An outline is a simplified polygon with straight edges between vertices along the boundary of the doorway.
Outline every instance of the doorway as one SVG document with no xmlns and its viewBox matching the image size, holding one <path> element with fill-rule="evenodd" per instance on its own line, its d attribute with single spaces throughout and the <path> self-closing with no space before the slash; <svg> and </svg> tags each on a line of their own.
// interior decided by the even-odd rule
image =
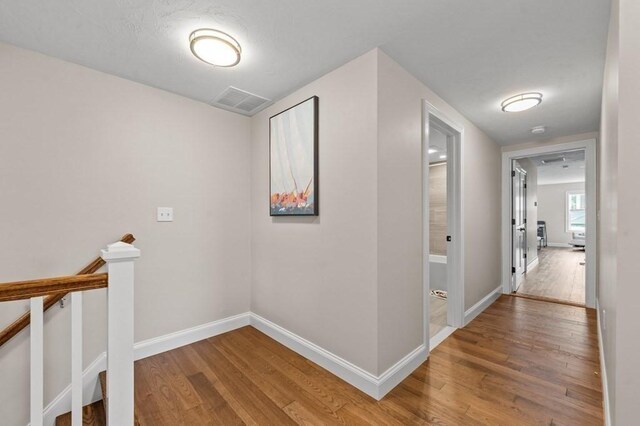
<svg viewBox="0 0 640 426">
<path fill-rule="evenodd" d="M 513 263 L 514 275 L 512 292 L 518 295 L 585 306 L 585 269 L 586 205 L 585 182 L 586 176 L 585 149 L 560 151 L 513 160 L 512 183 L 513 223 Z"/>
<path fill-rule="evenodd" d="M 424 210 L 425 258 L 425 295 L 426 329 L 431 350 L 458 327 L 463 326 L 464 316 L 464 308 L 462 258 L 463 237 L 462 230 L 461 165 L 462 139 L 462 128 L 428 103 L 425 103 L 425 129 L 426 141 L 423 158 L 423 181 L 425 204 Z"/>
<path fill-rule="evenodd" d="M 596 218 L 595 195 L 596 187 L 595 164 L 595 140 L 585 140 L 503 153 L 503 292 L 519 296 L 589 307 L 595 307 Z"/>
</svg>

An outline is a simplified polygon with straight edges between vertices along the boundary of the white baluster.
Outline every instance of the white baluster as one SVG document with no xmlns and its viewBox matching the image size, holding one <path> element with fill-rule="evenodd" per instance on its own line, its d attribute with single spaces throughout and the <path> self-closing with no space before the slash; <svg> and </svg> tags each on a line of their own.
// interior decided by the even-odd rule
<svg viewBox="0 0 640 426">
<path fill-rule="evenodd" d="M 107 392 L 108 403 L 107 412 L 107 422 L 109 426 L 133 426 L 134 418 L 134 355 L 133 351 L 134 335 L 134 260 L 140 256 L 140 251 L 131 245 L 123 242 L 118 242 L 108 246 L 106 250 L 102 250 L 102 258 L 108 263 L 108 305 Z"/>
<path fill-rule="evenodd" d="M 82 292 L 73 292 L 71 295 L 71 334 L 72 338 L 71 349 L 72 396 L 72 426 L 82 426 L 83 390 L 83 325 L 82 302 Z"/>
<path fill-rule="evenodd" d="M 30 329 L 30 408 L 31 426 L 43 426 L 43 364 L 44 360 L 43 351 L 43 330 L 44 326 L 43 319 L 43 297 L 36 297 L 31 298 Z"/>
</svg>

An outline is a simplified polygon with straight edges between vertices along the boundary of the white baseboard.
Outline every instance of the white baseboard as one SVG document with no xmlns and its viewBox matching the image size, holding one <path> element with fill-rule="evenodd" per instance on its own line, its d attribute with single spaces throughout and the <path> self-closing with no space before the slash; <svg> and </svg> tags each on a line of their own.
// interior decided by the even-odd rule
<svg viewBox="0 0 640 426">
<path fill-rule="evenodd" d="M 465 327 L 468 324 L 483 311 L 488 307 L 496 300 L 501 296 L 503 287 L 499 285 L 486 296 L 473 306 L 465 312 L 464 317 L 464 323 Z"/>
<path fill-rule="evenodd" d="M 539 264 L 539 257 L 537 257 L 529 263 L 527 265 L 527 273 L 530 272 L 536 268 Z"/>
<path fill-rule="evenodd" d="M 458 328 L 450 326 L 447 326 L 441 330 L 436 334 L 430 338 L 430 351 L 432 351 L 441 343 L 454 332 Z"/>
<path fill-rule="evenodd" d="M 134 345 L 134 355 L 136 360 L 142 359 L 151 356 L 193 343 L 246 326 L 250 325 L 250 313 L 247 312 L 205 324 L 158 337 L 139 342 Z"/>
<path fill-rule="evenodd" d="M 547 245 L 548 247 L 565 248 L 572 248 L 573 246 L 567 243 L 560 243 L 548 242 Z"/>
<path fill-rule="evenodd" d="M 428 353 L 428 348 L 423 344 L 415 349 L 382 374 L 377 376 L 324 349 L 309 341 L 252 312 L 251 317 L 251 325 L 257 329 L 295 352 L 319 365 L 375 399 L 379 400 L 426 360 Z"/>
<path fill-rule="evenodd" d="M 250 313 L 247 312 L 198 326 L 139 342 L 134 344 L 134 354 L 135 360 L 141 359 L 174 349 L 249 325 L 250 321 Z M 102 399 L 98 376 L 100 372 L 106 370 L 106 352 L 103 352 L 83 371 L 83 405 L 89 404 Z M 44 426 L 54 426 L 56 417 L 71 410 L 71 385 L 69 385 L 44 408 Z"/>
<path fill-rule="evenodd" d="M 429 349 L 426 345 L 422 344 L 404 357 L 378 377 L 378 389 L 377 396 L 374 396 L 375 399 L 380 400 L 414 371 L 423 363 L 426 361 L 429 353 Z"/>
<path fill-rule="evenodd" d="M 605 426 L 611 426 L 612 424 L 611 417 L 607 375 L 604 352 L 603 340 L 601 328 L 600 312 L 600 308 L 598 300 L 596 300 L 597 320 L 598 343 L 599 349 L 599 354 L 601 371 L 601 375 L 603 395 L 603 401 L 605 422 Z"/>
<path fill-rule="evenodd" d="M 251 325 L 306 358 L 314 362 L 371 396 L 379 400 L 425 361 L 428 355 L 428 348 L 422 344 L 378 377 L 291 332 L 255 314 L 247 312 L 188 329 L 139 342 L 134 345 L 134 355 L 136 360 L 145 358 L 243 327 Z M 83 371 L 83 403 L 86 405 L 102 399 L 98 376 L 100 372 L 106 370 L 106 352 L 103 352 Z M 71 410 L 71 384 L 47 405 L 44 411 L 44 426 L 54 426 L 56 417 Z"/>
</svg>

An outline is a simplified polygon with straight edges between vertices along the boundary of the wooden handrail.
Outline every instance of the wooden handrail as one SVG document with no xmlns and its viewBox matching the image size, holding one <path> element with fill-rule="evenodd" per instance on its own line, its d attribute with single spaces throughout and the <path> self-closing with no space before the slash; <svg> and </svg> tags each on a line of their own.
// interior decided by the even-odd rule
<svg viewBox="0 0 640 426">
<path fill-rule="evenodd" d="M 16 335 L 30 324 L 30 313 L 27 312 L 20 317 L 14 322 L 0 332 L 0 346 L 1 346 Z M 90 263 L 80 271 L 79 271 L 77 275 L 82 275 L 93 274 L 102 267 L 105 263 L 101 257 L 97 257 Z M 46 311 L 61 300 L 67 293 L 59 293 L 47 296 L 44 301 L 44 311 Z M 130 244 L 135 241 L 135 237 L 131 234 L 126 234 L 119 240 L 121 241 Z"/>
<path fill-rule="evenodd" d="M 35 297 L 50 295 L 65 294 L 76 291 L 83 291 L 104 288 L 108 285 L 108 273 L 101 273 L 99 274 L 90 274 L 41 279 L 0 284 L 0 302 L 12 301 L 28 299 Z"/>
</svg>

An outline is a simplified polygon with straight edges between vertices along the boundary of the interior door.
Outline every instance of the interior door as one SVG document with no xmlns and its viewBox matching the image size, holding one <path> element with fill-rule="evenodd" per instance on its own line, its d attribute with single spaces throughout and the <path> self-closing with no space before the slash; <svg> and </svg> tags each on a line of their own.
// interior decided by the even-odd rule
<svg viewBox="0 0 640 426">
<path fill-rule="evenodd" d="M 512 280 L 512 291 L 516 292 L 523 279 L 526 269 L 526 236 L 527 232 L 526 215 L 526 172 L 514 163 L 512 174 L 513 181 L 512 186 L 513 191 L 512 198 L 513 202 L 512 223 L 513 249 L 513 254 L 512 271 L 513 275 Z"/>
</svg>

